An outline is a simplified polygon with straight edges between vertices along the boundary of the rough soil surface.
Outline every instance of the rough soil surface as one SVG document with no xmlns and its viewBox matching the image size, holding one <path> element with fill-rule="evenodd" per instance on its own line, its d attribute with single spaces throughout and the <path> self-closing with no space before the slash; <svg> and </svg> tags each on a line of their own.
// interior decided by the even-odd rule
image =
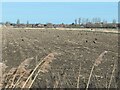
<svg viewBox="0 0 120 90">
<path fill-rule="evenodd" d="M 52 52 L 60 53 L 59 54 L 56 58 L 56 60 L 51 64 L 52 68 L 48 73 L 42 74 L 41 72 L 33 86 L 34 87 L 43 87 L 41 88 L 47 87 L 51 87 L 72 88 L 76 88 L 77 86 L 77 81 L 79 70 L 80 66 L 81 67 L 80 74 L 80 87 L 82 88 L 86 87 L 86 83 L 87 83 L 91 68 L 94 62 L 99 56 L 102 52 L 107 51 L 109 52 L 104 56 L 103 61 L 97 68 L 96 66 L 92 76 L 90 84 L 90 87 L 104 88 L 108 86 L 112 72 L 115 61 L 116 60 L 118 59 L 118 35 L 117 33 L 105 32 L 99 32 L 72 30 L 53 30 L 47 29 L 49 30 L 39 29 L 3 29 L 2 36 L 2 60 L 6 62 L 6 63 L 9 68 L 16 67 L 25 59 L 33 57 L 34 59 L 33 64 L 32 62 L 31 67 L 34 67 L 35 64 L 47 55 Z M 112 80 L 111 88 L 116 87 L 115 84 L 115 79 Z"/>
</svg>

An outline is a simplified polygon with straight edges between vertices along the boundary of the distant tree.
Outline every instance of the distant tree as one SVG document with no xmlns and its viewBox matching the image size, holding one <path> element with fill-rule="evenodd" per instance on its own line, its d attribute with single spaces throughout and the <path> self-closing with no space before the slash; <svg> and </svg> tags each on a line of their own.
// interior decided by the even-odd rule
<svg viewBox="0 0 120 90">
<path fill-rule="evenodd" d="M 9 23 L 8 21 L 4 24 L 9 25 L 10 25 L 10 21 Z"/>
<path fill-rule="evenodd" d="M 7 21 L 5 24 L 6 26 L 10 26 L 11 23 Z"/>
<path fill-rule="evenodd" d="M 85 22 L 85 18 L 82 18 L 82 24 L 85 24 L 86 20 Z"/>
<path fill-rule="evenodd" d="M 99 21 L 97 17 L 93 19 L 95 20 L 94 23 L 99 23 Z"/>
<path fill-rule="evenodd" d="M 103 24 L 107 24 L 107 21 L 105 20 L 103 20 Z"/>
<path fill-rule="evenodd" d="M 77 26 L 77 19 L 75 19 L 75 23 Z"/>
<path fill-rule="evenodd" d="M 101 23 L 101 18 L 98 18 L 98 23 Z"/>
<path fill-rule="evenodd" d="M 86 24 L 90 22 L 88 18 L 86 20 Z"/>
<path fill-rule="evenodd" d="M 20 24 L 20 20 L 18 18 L 16 23 L 19 24 Z"/>
<path fill-rule="evenodd" d="M 112 23 L 115 24 L 116 24 L 116 19 L 113 19 Z"/>
<path fill-rule="evenodd" d="M 29 21 L 27 21 L 27 25 L 29 25 Z"/>
<path fill-rule="evenodd" d="M 95 23 L 95 18 L 93 18 L 92 21 L 92 23 Z"/>
<path fill-rule="evenodd" d="M 114 20 L 113 18 L 112 25 L 113 27 L 117 28 L 117 24 L 115 23 L 117 23 L 115 18 Z"/>
<path fill-rule="evenodd" d="M 29 22 L 28 20 L 26 26 L 29 27 Z"/>
<path fill-rule="evenodd" d="M 66 24 L 62 23 L 60 24 L 64 25 Z"/>
<path fill-rule="evenodd" d="M 81 22 L 81 18 L 78 19 L 78 23 L 80 26 Z"/>
</svg>

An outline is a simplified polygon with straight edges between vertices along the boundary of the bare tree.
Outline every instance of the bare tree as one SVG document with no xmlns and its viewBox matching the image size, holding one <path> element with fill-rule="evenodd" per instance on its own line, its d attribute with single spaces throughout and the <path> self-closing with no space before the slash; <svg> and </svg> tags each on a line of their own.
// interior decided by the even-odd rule
<svg viewBox="0 0 120 90">
<path fill-rule="evenodd" d="M 27 26 L 26 24 L 27 28 L 29 25 L 29 21 L 27 21 Z"/>
<path fill-rule="evenodd" d="M 101 23 L 101 18 L 98 18 L 98 23 Z"/>
<path fill-rule="evenodd" d="M 85 24 L 86 20 L 85 22 L 85 18 L 82 18 L 82 24 Z"/>
<path fill-rule="evenodd" d="M 10 21 L 9 23 L 8 21 L 4 24 L 9 25 L 10 25 Z"/>
<path fill-rule="evenodd" d="M 104 18 L 103 23 L 103 24 L 107 24 L 107 22 Z"/>
<path fill-rule="evenodd" d="M 75 19 L 75 25 L 77 25 L 77 19 Z"/>
<path fill-rule="evenodd" d="M 95 23 L 95 18 L 93 18 L 92 21 L 92 23 Z"/>
<path fill-rule="evenodd" d="M 95 23 L 99 23 L 99 18 L 96 17 L 95 19 Z"/>
<path fill-rule="evenodd" d="M 79 26 L 81 23 L 81 18 L 79 18 L 78 20 Z"/>
<path fill-rule="evenodd" d="M 16 23 L 19 24 L 20 24 L 20 20 L 18 18 Z"/>
<path fill-rule="evenodd" d="M 27 25 L 29 25 L 29 21 L 27 21 Z"/>
<path fill-rule="evenodd" d="M 115 24 L 116 24 L 116 19 L 113 19 L 112 23 Z"/>
<path fill-rule="evenodd" d="M 87 17 L 86 22 L 86 24 L 89 23 L 89 19 Z"/>
</svg>

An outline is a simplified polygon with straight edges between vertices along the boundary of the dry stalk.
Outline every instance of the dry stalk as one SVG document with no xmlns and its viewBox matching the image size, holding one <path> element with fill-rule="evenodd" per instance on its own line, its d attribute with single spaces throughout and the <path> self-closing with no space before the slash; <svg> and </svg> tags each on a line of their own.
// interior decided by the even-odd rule
<svg viewBox="0 0 120 90">
<path fill-rule="evenodd" d="M 67 78 L 67 74 L 66 71 L 63 77 L 63 79 L 64 79 L 66 84 L 69 86 L 68 79 Z"/>
<path fill-rule="evenodd" d="M 80 64 L 78 76 L 77 81 L 77 88 L 81 88 L 79 87 L 80 83 L 80 74 L 81 68 L 81 64 Z"/>
<path fill-rule="evenodd" d="M 39 70 L 30 84 L 28 88 L 31 88 L 33 84 L 40 72 L 40 70 Z"/>
<path fill-rule="evenodd" d="M 33 71 L 29 76 L 22 87 L 23 89 L 25 86 L 28 82 L 32 76 L 41 64 L 45 62 L 45 61 L 42 60 L 34 69 Z"/>
<path fill-rule="evenodd" d="M 19 73 L 22 68 L 27 69 L 28 69 L 31 62 L 34 58 L 32 57 L 33 58 L 29 58 L 25 60 L 18 66 L 19 71 Z"/>
<path fill-rule="evenodd" d="M 89 77 L 86 88 L 86 90 L 88 90 L 89 86 L 89 85 L 91 78 L 94 68 L 100 64 L 101 64 L 102 60 L 103 62 L 103 57 L 107 52 L 108 51 L 104 51 L 104 52 L 100 54 L 100 55 L 95 61 L 95 62 L 92 67 Z"/>
<path fill-rule="evenodd" d="M 53 88 L 58 88 L 59 82 L 60 81 L 56 80 L 55 81 Z"/>
<path fill-rule="evenodd" d="M 61 85 L 61 77 L 59 72 L 57 73 L 58 75 L 57 74 L 58 78 L 58 83 L 59 81 L 58 85 Z"/>
<path fill-rule="evenodd" d="M 21 76 L 22 78 L 25 74 L 29 75 L 30 71 L 28 71 L 28 66 L 29 68 L 30 63 L 33 59 L 33 57 L 31 58 L 29 58 L 23 61 L 18 67 L 15 75 L 14 76 L 13 81 L 11 87 L 11 88 L 16 86 L 17 84 L 18 86 L 18 82 L 21 80 Z M 16 82 L 15 84 L 15 79 L 19 74 L 19 77 L 17 81 Z"/>
<path fill-rule="evenodd" d="M 94 72 L 93 71 L 94 78 L 97 80 L 96 83 L 95 83 L 98 88 L 100 87 L 97 85 L 101 84 L 97 81 L 99 81 L 97 76 L 96 76 Z"/>
<path fill-rule="evenodd" d="M 34 58 L 29 58 L 25 60 L 17 67 L 19 68 L 13 68 L 9 70 L 9 71 L 5 76 L 5 80 L 7 84 L 6 83 L 5 88 L 13 88 L 18 87 L 18 85 L 19 83 L 21 87 L 21 83 L 25 80 L 22 79 L 23 76 L 23 78 L 28 77 L 29 73 L 30 75 L 30 70 L 28 68 L 30 64 L 30 63 L 33 59 Z"/>
<path fill-rule="evenodd" d="M 112 72 L 112 75 L 111 75 L 108 87 L 108 90 L 109 90 L 110 86 L 111 85 L 114 74 L 116 67 L 116 60 L 115 60 Z"/>
<path fill-rule="evenodd" d="M 49 63 L 50 64 L 53 60 L 54 58 L 55 60 L 54 55 L 55 54 L 57 53 L 51 53 L 48 55 L 41 61 L 40 62 L 34 69 L 33 71 L 29 76 L 25 82 L 22 87 L 22 89 L 26 87 L 27 83 L 28 85 L 28 86 L 30 89 L 32 85 L 40 72 L 44 73 L 48 72 L 48 70 L 50 67 Z M 36 70 L 37 72 L 34 78 L 30 84 L 28 84 L 28 83 L 30 79 L 33 75 L 34 73 L 35 75 Z M 38 68 L 38 72 L 37 70 Z"/>
<path fill-rule="evenodd" d="M 46 57 L 49 59 L 44 59 L 45 61 L 41 66 L 34 78 L 28 88 L 32 88 L 31 87 L 36 79 L 40 72 L 45 73 L 47 73 L 50 68 L 51 68 L 50 64 L 55 58 L 54 59 L 54 54 L 50 53 L 52 54 L 50 54 Z"/>
<path fill-rule="evenodd" d="M 3 82 L 5 78 L 4 79 L 5 70 L 7 67 L 4 63 L 0 62 L 0 88 L 1 90 L 3 86 Z"/>
<path fill-rule="evenodd" d="M 35 57 L 36 65 L 38 64 L 38 56 Z"/>
<path fill-rule="evenodd" d="M 5 74 L 5 78 L 4 82 L 7 82 L 7 85 L 5 85 L 5 88 L 8 88 L 9 87 L 11 83 L 11 79 L 12 79 L 14 74 L 16 73 L 17 69 L 18 68 L 11 68 L 7 74 Z"/>
<path fill-rule="evenodd" d="M 105 88 L 109 87 L 108 86 L 107 77 L 108 72 L 106 72 L 105 80 L 106 78 Z"/>
<path fill-rule="evenodd" d="M 25 74 L 21 75 L 13 86 L 14 89 L 20 82 L 20 81 L 24 75 Z"/>
</svg>

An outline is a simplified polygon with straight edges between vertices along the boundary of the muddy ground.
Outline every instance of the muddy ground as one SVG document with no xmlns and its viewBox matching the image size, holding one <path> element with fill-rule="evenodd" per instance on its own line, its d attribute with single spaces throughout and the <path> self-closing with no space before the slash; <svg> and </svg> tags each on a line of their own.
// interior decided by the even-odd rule
<svg viewBox="0 0 120 90">
<path fill-rule="evenodd" d="M 95 87 L 99 88 L 103 88 L 108 87 L 108 86 L 112 72 L 115 61 L 116 60 L 118 59 L 118 35 L 117 33 L 99 32 L 72 30 L 52 30 L 48 29 L 44 30 L 40 29 L 11 29 L 3 29 L 2 36 L 2 60 L 6 62 L 6 63 L 10 70 L 10 68 L 18 66 L 21 62 L 27 58 L 35 57 L 34 58 L 34 60 L 31 66 L 34 65 L 33 66 L 39 61 L 47 55 L 52 52 L 56 52 L 60 54 L 57 56 L 55 61 L 51 64 L 52 68 L 49 72 L 44 74 L 40 74 L 37 79 L 33 86 L 34 87 L 40 87 L 44 88 L 46 87 L 50 88 L 54 87 L 55 82 L 59 80 L 58 88 L 76 88 L 77 86 L 77 81 L 79 69 L 79 67 L 81 67 L 80 76 L 80 85 L 78 85 L 82 88 L 85 88 L 87 83 L 91 68 L 94 62 L 102 52 L 107 51 L 109 52 L 103 57 L 103 61 L 97 68 L 96 66 L 92 76 L 90 84 L 90 87 L 95 88 Z M 115 88 L 116 87 L 115 80 L 114 78 L 112 81 L 111 88 Z"/>
</svg>

